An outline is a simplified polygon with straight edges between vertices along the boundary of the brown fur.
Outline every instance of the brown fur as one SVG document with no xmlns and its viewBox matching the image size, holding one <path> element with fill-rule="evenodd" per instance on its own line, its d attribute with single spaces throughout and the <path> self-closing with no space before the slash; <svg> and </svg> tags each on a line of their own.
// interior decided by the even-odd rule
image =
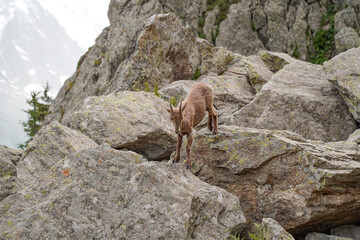
<svg viewBox="0 0 360 240">
<path fill-rule="evenodd" d="M 178 162 L 180 159 L 180 150 L 182 142 L 182 137 L 186 134 L 188 139 L 186 148 L 187 154 L 186 162 L 187 164 L 187 168 L 191 167 L 190 151 L 193 140 L 192 128 L 194 127 L 202 121 L 207 111 L 208 113 L 208 128 L 214 135 L 218 133 L 217 118 L 217 114 L 215 109 L 213 106 L 213 91 L 212 87 L 207 84 L 203 82 L 198 83 L 194 84 L 184 101 L 180 103 L 177 107 L 173 107 L 170 103 L 170 109 L 166 109 L 171 115 L 170 117 L 172 121 L 177 135 L 177 139 L 176 154 L 174 162 Z"/>
</svg>

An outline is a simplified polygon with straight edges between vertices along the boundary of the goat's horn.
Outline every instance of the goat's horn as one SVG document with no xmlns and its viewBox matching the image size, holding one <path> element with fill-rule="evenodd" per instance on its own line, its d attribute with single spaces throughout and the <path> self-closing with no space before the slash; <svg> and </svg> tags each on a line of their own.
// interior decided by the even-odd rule
<svg viewBox="0 0 360 240">
<path fill-rule="evenodd" d="M 180 102 L 179 109 L 180 113 L 182 113 L 182 102 Z"/>
<path fill-rule="evenodd" d="M 173 108 L 171 102 L 169 101 L 171 113 L 173 113 Z"/>
</svg>

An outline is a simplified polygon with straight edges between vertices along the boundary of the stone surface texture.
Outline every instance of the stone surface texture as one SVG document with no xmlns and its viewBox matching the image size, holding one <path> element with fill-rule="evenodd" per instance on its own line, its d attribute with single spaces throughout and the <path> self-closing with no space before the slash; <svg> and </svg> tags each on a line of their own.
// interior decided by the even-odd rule
<svg viewBox="0 0 360 240">
<path fill-rule="evenodd" d="M 262 220 L 262 224 L 264 235 L 264 239 L 267 240 L 295 240 L 289 233 L 284 230 L 282 226 L 273 219 L 269 218 L 263 218 Z"/>
<path fill-rule="evenodd" d="M 281 224 L 285 229 L 295 236 L 314 230 L 326 230 L 350 222 L 356 222 L 360 220 L 360 197 L 359 193 L 360 153 L 359 146 L 353 142 L 341 142 L 327 143 L 307 140 L 299 135 L 286 131 L 278 131 L 244 128 L 233 126 L 220 126 L 218 135 L 213 136 L 206 128 L 197 132 L 192 148 L 193 170 L 203 181 L 223 188 L 239 197 L 248 220 L 258 222 L 264 217 L 272 218 Z"/>
<path fill-rule="evenodd" d="M 100 144 L 107 143 L 113 147 L 118 149 L 125 148 L 140 153 L 146 157 L 153 160 L 161 160 L 169 157 L 171 153 L 175 150 L 176 138 L 169 114 L 166 110 L 169 106 L 166 102 L 152 93 L 142 92 L 135 92 L 125 91 L 105 96 L 88 98 L 82 108 L 77 112 L 74 115 L 70 125 L 73 129 L 77 129 Z"/>
<path fill-rule="evenodd" d="M 93 149 L 81 151 L 71 155 L 54 165 L 46 174 L 53 176 L 49 179 L 46 175 L 37 179 L 35 183 L 6 199 L 0 203 L 0 212 L 2 216 L 0 222 L 0 239 L 23 239 L 86 239 L 90 238 L 105 239 L 226 239 L 232 231 L 240 231 L 244 227 L 245 219 L 240 206 L 239 200 L 233 195 L 220 188 L 204 183 L 178 164 L 147 162 L 139 155 L 133 152 L 119 151 L 111 148 L 106 144 Z M 65 168 L 68 172 L 64 173 Z"/>
<path fill-rule="evenodd" d="M 33 140 L 28 144 L 22 157 L 17 165 L 17 177 L 21 185 L 28 185 L 38 177 L 51 168 L 56 163 L 74 152 L 91 148 L 98 146 L 95 142 L 86 136 L 55 121 L 50 124 L 42 128 L 35 136 Z"/>
<path fill-rule="evenodd" d="M 360 48 L 356 48 L 348 51 L 344 53 L 340 54 L 331 60 L 324 63 L 325 68 L 327 73 L 328 79 L 336 85 L 345 101 L 348 106 L 349 110 L 356 120 L 360 122 L 360 69 L 358 64 L 359 60 Z"/>
<path fill-rule="evenodd" d="M 7 147 L 3 145 L 0 145 L 0 201 L 1 201 L 8 196 L 14 193 L 13 190 L 16 183 L 17 171 L 16 166 L 20 159 L 23 153 L 23 151 L 22 150 L 12 149 Z"/>
<path fill-rule="evenodd" d="M 288 130 L 300 134 L 306 138 L 315 140 L 330 141 L 334 141 L 345 140 L 356 128 L 356 124 L 341 96 L 335 86 L 329 81 L 326 73 L 321 66 L 308 63 L 292 59 L 287 56 L 282 61 L 278 60 L 274 61 L 273 57 L 267 57 L 271 69 L 278 70 L 262 88 L 260 92 L 255 96 L 254 100 L 225 120 L 225 123 L 249 127 L 282 130 Z M 337 128 L 340 124 L 343 128 Z"/>
</svg>

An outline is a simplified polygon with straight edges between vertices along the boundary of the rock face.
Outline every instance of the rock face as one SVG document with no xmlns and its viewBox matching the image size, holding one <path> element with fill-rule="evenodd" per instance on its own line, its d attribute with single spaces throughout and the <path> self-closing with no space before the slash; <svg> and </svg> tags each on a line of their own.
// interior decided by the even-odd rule
<svg viewBox="0 0 360 240">
<path fill-rule="evenodd" d="M 349 49 L 359 47 L 360 45 L 360 39 L 359 35 L 353 28 L 345 27 L 344 27 L 335 35 L 336 51 L 337 54 L 341 53 Z"/>
<path fill-rule="evenodd" d="M 220 126 L 218 135 L 214 136 L 205 129 L 198 131 L 192 149 L 192 158 L 196 165 L 197 174 L 202 180 L 225 189 L 239 197 L 248 220 L 258 221 L 264 217 L 271 217 L 277 221 L 288 231 L 294 235 L 302 234 L 314 230 L 325 230 L 338 225 L 359 221 L 360 211 L 359 179 L 360 167 L 360 150 L 358 144 L 349 142 L 326 143 L 306 140 L 299 135 L 285 131 L 276 131 L 242 128 L 234 126 Z"/>
<path fill-rule="evenodd" d="M 350 50 L 321 66 L 300 61 L 282 52 L 287 52 L 299 59 L 313 58 L 314 44 L 321 44 L 321 36 L 327 38 L 335 34 L 334 24 L 342 29 L 357 29 L 353 16 L 358 16 L 359 5 L 355 1 L 310 1 L 256 0 L 228 1 L 159 1 L 111 0 L 109 14 L 111 24 L 98 38 L 95 45 L 79 62 L 77 71 L 64 85 L 50 109 L 51 113 L 46 120 L 46 125 L 29 145 L 19 163 L 6 160 L 0 169 L 6 169 L 3 199 L 0 203 L 0 238 L 104 238 L 137 239 L 149 238 L 164 239 L 224 239 L 263 218 L 272 218 L 297 238 L 313 231 L 325 232 L 334 227 L 360 221 L 360 147 L 354 132 L 358 118 L 357 90 L 359 49 Z M 183 164 L 171 164 L 146 161 L 168 159 L 176 144 L 175 134 L 166 109 L 170 101 L 179 103 L 196 81 L 204 81 L 213 86 L 215 94 L 214 102 L 218 109 L 220 126 L 218 135 L 214 136 L 200 125 L 192 147 L 193 172 L 202 180 L 226 190 L 206 184 L 184 169 Z M 268 232 L 283 232 L 272 220 L 264 220 Z M 207 38 L 216 45 L 232 48 L 233 52 L 196 38 L 196 33 Z M 261 51 L 251 56 L 243 56 L 238 53 L 256 53 L 258 48 L 281 52 Z M 349 7 L 353 10 L 334 16 L 336 11 L 341 11 Z M 320 56 L 324 60 L 334 52 L 330 50 Z M 56 122 L 50 123 L 55 118 L 73 130 Z M 249 222 L 241 211 L 239 199 Z M 156 96 L 159 87 L 162 99 Z M 12 186 L 14 180 L 20 187 Z"/>
<path fill-rule="evenodd" d="M 147 80 L 152 89 L 156 81 L 160 87 L 175 80 L 183 80 L 190 79 L 198 66 L 204 74 L 208 67 L 202 64 L 209 61 L 203 61 L 202 51 L 198 41 L 193 38 L 200 35 L 219 47 L 223 47 L 231 51 L 247 55 L 255 54 L 260 50 L 267 50 L 287 53 L 302 60 L 310 60 L 323 55 L 315 51 L 314 42 L 320 42 L 328 36 L 327 32 L 330 26 L 330 34 L 335 32 L 335 29 L 340 31 L 337 36 L 338 45 L 335 49 L 344 49 L 355 44 L 348 44 L 348 38 L 341 37 L 340 32 L 344 32 L 343 28 L 351 29 L 353 35 L 359 31 L 357 16 L 360 12 L 359 4 L 355 0 L 339 3 L 328 0 L 316 1 L 295 0 L 289 1 L 275 0 L 266 0 L 262 1 L 252 0 L 234 1 L 234 4 L 219 4 L 223 1 L 185 0 L 180 2 L 172 0 L 168 1 L 148 0 L 150 1 L 124 0 L 111 0 L 108 14 L 110 21 L 110 26 L 104 29 L 94 45 L 84 56 L 79 59 L 77 70 L 65 83 L 50 108 L 51 113 L 46 117 L 46 125 L 54 120 L 68 124 L 74 111 L 80 109 L 86 97 L 102 95 L 116 89 L 144 89 L 144 84 Z M 144 29 L 144 22 L 155 14 L 165 14 L 173 11 L 179 19 L 174 22 L 166 22 L 167 29 L 162 29 L 149 23 Z M 181 22 L 189 26 L 184 30 L 172 28 Z M 216 52 L 215 56 L 224 54 L 224 50 L 211 48 Z M 176 40 L 178 44 L 169 42 L 159 48 L 160 43 L 171 40 Z M 325 54 L 324 58 L 333 56 L 334 52 L 330 51 Z M 331 37 L 329 49 L 336 43 Z M 138 56 L 133 59 L 129 59 L 129 55 Z M 194 46 L 195 42 L 199 45 L 200 50 Z M 173 14 L 169 14 L 167 19 L 173 18 Z M 146 30 L 140 34 L 139 28 Z M 138 41 L 147 39 L 152 42 Z M 133 39 L 140 36 L 139 40 Z M 140 53 L 138 47 L 142 47 Z"/>
<path fill-rule="evenodd" d="M 183 27 L 181 22 L 174 13 L 155 15 L 148 19 L 142 28 L 140 28 L 136 36 L 136 42 L 132 48 L 130 57 L 121 64 L 114 77 L 107 87 L 107 92 L 112 92 L 117 85 L 118 90 L 143 90 L 146 83 L 152 87 L 157 83 L 161 87 L 174 81 L 184 79 L 189 79 L 193 76 L 197 66 L 200 65 L 200 54 L 197 47 L 196 39 L 192 34 L 190 29 Z"/>
<path fill-rule="evenodd" d="M 360 144 L 360 129 L 358 129 L 352 133 L 346 141 L 350 141 L 355 142 L 358 144 Z"/>
<path fill-rule="evenodd" d="M 238 4 L 231 5 L 227 18 L 219 24 L 219 35 L 216 39 L 216 45 L 224 47 L 228 49 L 245 55 L 249 55 L 257 53 L 260 50 L 265 49 L 264 45 L 259 38 L 256 31 L 253 30 L 251 26 L 251 13 L 250 9 L 251 5 L 251 1 L 242 1 Z M 238 28 L 235 31 L 229 30 L 235 26 Z M 243 37 L 246 36 L 246 38 Z"/>
<path fill-rule="evenodd" d="M 32 185 L 18 193 L 9 197 L 0 203 L 0 212 L 3 216 L 0 221 L 0 238 L 25 238 L 34 239 L 41 238 L 58 239 L 62 238 L 83 239 L 89 238 L 124 239 L 225 239 L 229 237 L 230 231 L 240 231 L 244 225 L 245 219 L 240 207 L 239 201 L 236 197 L 222 189 L 202 182 L 179 164 L 173 164 L 150 162 L 144 162 L 141 156 L 135 153 L 115 150 L 106 145 L 102 145 L 96 148 L 79 152 L 68 157 L 54 166 L 49 172 L 53 177 L 50 181 L 46 177 L 41 177 Z M 64 168 L 69 169 L 65 175 Z"/>
<path fill-rule="evenodd" d="M 336 236 L 345 237 L 355 240 L 360 240 L 360 228 L 359 226 L 351 225 L 345 225 L 336 228 L 332 228 L 331 230 L 331 234 Z"/>
<path fill-rule="evenodd" d="M 305 240 L 352 240 L 351 238 L 341 237 L 330 235 L 325 234 L 321 233 L 310 233 L 306 235 Z"/>
<path fill-rule="evenodd" d="M 267 240 L 295 240 L 289 233 L 284 230 L 282 226 L 273 219 L 269 218 L 263 218 L 262 220 L 262 224 L 264 235 L 264 239 Z"/>
<path fill-rule="evenodd" d="M 5 147 L 7 146 L 0 145 L 0 202 L 5 198 L 13 193 L 13 187 L 14 189 L 17 173 L 16 166 L 20 159 L 22 154 L 23 154 L 23 151 L 9 148 Z"/>
<path fill-rule="evenodd" d="M 310 139 L 326 141 L 334 141 L 345 140 L 357 128 L 354 119 L 349 113 L 345 104 L 335 86 L 327 80 L 327 75 L 321 66 L 311 64 L 283 57 L 280 54 L 277 58 L 283 58 L 284 65 L 281 70 L 277 71 L 271 78 L 271 80 L 264 85 L 259 93 L 255 96 L 254 100 L 227 119 L 224 123 L 250 127 L 283 130 L 288 130 L 300 134 L 306 138 Z M 269 59 L 272 69 L 278 69 L 277 65 L 282 62 L 279 60 L 275 61 L 271 60 L 277 56 L 264 58 L 262 59 Z M 337 128 L 340 124 L 343 128 Z"/>
<path fill-rule="evenodd" d="M 158 97 L 151 93 L 143 92 L 134 92 L 126 91 L 100 97 L 91 97 L 87 99 L 82 109 L 75 113 L 70 124 L 72 128 L 80 131 L 85 134 L 98 143 L 108 143 L 114 148 L 120 149 L 125 148 L 139 153 L 152 160 L 160 160 L 169 157 L 176 145 L 176 137 L 172 125 L 169 114 L 165 109 L 168 108 L 168 104 Z"/>
<path fill-rule="evenodd" d="M 56 163 L 74 152 L 95 147 L 97 144 L 86 136 L 80 133 L 62 125 L 57 122 L 53 122 L 47 126 L 42 128 L 35 136 L 33 140 L 28 145 L 20 161 L 17 166 L 17 177 L 22 185 L 27 185 L 52 167 Z"/>
<path fill-rule="evenodd" d="M 352 49 L 335 57 L 335 58 L 323 64 L 328 74 L 328 78 L 336 85 L 347 104 L 351 113 L 357 121 L 360 121 L 360 70 L 357 64 L 356 64 L 359 60 L 360 48 L 355 48 L 357 49 Z"/>
<path fill-rule="evenodd" d="M 130 50 L 128 58 L 114 67 L 114 73 L 110 74 L 104 67 L 106 68 L 105 59 L 94 59 L 94 67 L 99 68 L 95 73 L 91 73 L 91 79 L 87 79 L 90 73 L 87 73 L 85 78 L 78 80 L 81 76 L 81 67 L 84 63 L 80 65 L 79 70 L 74 77 L 66 82 L 53 103 L 50 108 L 51 113 L 46 117 L 45 125 L 53 120 L 57 120 L 65 124 L 69 123 L 72 117 L 73 112 L 77 110 L 82 106 L 84 99 L 88 96 L 100 95 L 125 90 L 144 90 L 148 88 L 152 90 L 159 88 L 174 81 L 184 79 L 191 79 L 197 71 L 203 74 L 212 72 L 216 74 L 221 74 L 227 69 L 227 65 L 233 60 L 235 54 L 222 48 L 216 48 L 206 41 L 200 39 L 196 39 L 188 27 L 184 27 L 179 18 L 173 13 L 157 15 L 149 18 L 139 30 L 135 36 L 135 41 Z M 106 74 L 106 78 L 100 79 L 102 74 Z"/>
</svg>

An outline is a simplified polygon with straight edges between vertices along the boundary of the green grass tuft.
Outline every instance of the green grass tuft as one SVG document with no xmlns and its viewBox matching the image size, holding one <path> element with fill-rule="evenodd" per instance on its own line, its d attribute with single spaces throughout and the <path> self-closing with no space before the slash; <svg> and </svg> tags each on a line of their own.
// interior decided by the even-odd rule
<svg viewBox="0 0 360 240">
<path fill-rule="evenodd" d="M 197 67 L 192 78 L 192 80 L 195 80 L 199 78 L 202 74 L 201 75 L 201 70 Z"/>
<path fill-rule="evenodd" d="M 309 52 L 310 62 L 314 64 L 321 64 L 325 61 L 329 60 L 328 56 L 329 56 L 333 48 L 335 43 L 334 38 L 337 31 L 335 28 L 335 23 L 334 18 L 336 13 L 334 4 L 328 5 L 328 10 L 326 14 L 322 16 L 320 23 L 321 23 L 321 28 L 315 34 L 313 40 L 314 52 Z M 331 27 L 327 29 L 322 28 L 326 25 L 328 25 Z"/>
</svg>

